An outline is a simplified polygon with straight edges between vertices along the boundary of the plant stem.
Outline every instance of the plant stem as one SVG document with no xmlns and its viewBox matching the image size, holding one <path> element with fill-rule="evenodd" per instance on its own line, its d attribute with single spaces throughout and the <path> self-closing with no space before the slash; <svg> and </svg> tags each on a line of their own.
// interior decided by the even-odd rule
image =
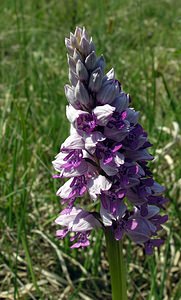
<svg viewBox="0 0 181 300">
<path fill-rule="evenodd" d="M 111 230 L 107 228 L 105 232 L 107 249 L 109 264 L 111 278 L 112 294 L 112 300 L 127 300 L 126 276 L 126 270 L 123 257 L 122 246 L 122 242 L 120 241 L 116 241 Z"/>
</svg>

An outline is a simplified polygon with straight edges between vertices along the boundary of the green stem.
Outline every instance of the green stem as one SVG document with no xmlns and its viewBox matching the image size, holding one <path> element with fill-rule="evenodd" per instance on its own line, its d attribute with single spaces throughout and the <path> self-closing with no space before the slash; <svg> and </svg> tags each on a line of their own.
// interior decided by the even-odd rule
<svg viewBox="0 0 181 300">
<path fill-rule="evenodd" d="M 112 293 L 112 300 L 127 300 L 126 276 L 126 270 L 123 257 L 122 246 L 122 242 L 120 241 L 116 241 L 110 229 L 106 229 L 105 235 L 106 237 L 106 241 L 108 257 L 110 270 L 111 279 Z"/>
</svg>

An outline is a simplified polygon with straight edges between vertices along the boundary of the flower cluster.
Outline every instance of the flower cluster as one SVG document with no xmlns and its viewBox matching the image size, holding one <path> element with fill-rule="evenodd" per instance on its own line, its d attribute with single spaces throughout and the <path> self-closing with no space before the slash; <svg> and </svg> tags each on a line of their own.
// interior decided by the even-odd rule
<svg viewBox="0 0 181 300">
<path fill-rule="evenodd" d="M 157 238 L 157 232 L 161 229 L 161 225 L 167 221 L 167 215 L 161 216 L 160 209 L 164 209 L 164 205 L 167 200 L 162 195 L 164 188 L 154 181 L 146 163 L 154 158 L 149 154 L 148 149 L 151 145 L 147 138 L 147 134 L 138 122 L 139 113 L 130 107 L 131 99 L 129 95 L 122 91 L 120 82 L 115 79 L 115 74 L 113 68 L 106 74 L 104 73 L 105 63 L 103 56 L 97 57 L 94 44 L 84 28 L 76 28 L 75 33 L 70 33 L 70 39 L 66 38 L 65 42 L 68 52 L 69 77 L 70 85 L 65 85 L 65 93 L 69 104 L 66 110 L 66 114 L 71 126 L 70 135 L 61 146 L 60 152 L 53 162 L 54 169 L 60 173 L 55 178 L 69 178 L 57 192 L 66 206 L 55 222 L 64 228 L 57 231 L 57 236 L 62 239 L 69 233 L 74 232 L 70 239 L 74 242 L 72 247 L 84 247 L 90 245 L 89 237 L 92 229 L 109 227 L 112 231 L 116 240 L 121 240 L 126 233 L 135 243 L 144 245 L 147 254 L 151 254 L 154 246 L 159 246 L 164 242 Z M 100 201 L 100 212 L 88 212 L 74 205 L 78 197 L 86 197 L 94 201 Z"/>
</svg>

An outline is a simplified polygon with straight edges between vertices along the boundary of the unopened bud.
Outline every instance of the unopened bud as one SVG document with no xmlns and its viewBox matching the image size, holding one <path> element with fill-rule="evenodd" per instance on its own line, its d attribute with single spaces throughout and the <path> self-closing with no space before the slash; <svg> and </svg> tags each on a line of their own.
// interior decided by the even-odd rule
<svg viewBox="0 0 181 300">
<path fill-rule="evenodd" d="M 90 77 L 89 84 L 89 89 L 94 92 L 98 92 L 101 87 L 103 75 L 101 68 L 98 68 L 92 72 Z"/>
<path fill-rule="evenodd" d="M 85 81 L 87 80 L 89 75 L 88 74 L 87 70 L 84 65 L 81 61 L 82 60 L 78 60 L 76 66 L 76 72 L 78 77 L 81 81 Z"/>
<path fill-rule="evenodd" d="M 88 70 L 93 70 L 95 66 L 96 62 L 96 56 L 95 51 L 93 51 L 86 57 L 85 61 L 85 65 Z"/>
<path fill-rule="evenodd" d="M 88 107 L 89 103 L 89 96 L 87 91 L 84 85 L 81 81 L 78 81 L 78 82 L 75 89 L 75 96 L 78 101 L 82 104 L 84 105 L 82 106 Z"/>
</svg>

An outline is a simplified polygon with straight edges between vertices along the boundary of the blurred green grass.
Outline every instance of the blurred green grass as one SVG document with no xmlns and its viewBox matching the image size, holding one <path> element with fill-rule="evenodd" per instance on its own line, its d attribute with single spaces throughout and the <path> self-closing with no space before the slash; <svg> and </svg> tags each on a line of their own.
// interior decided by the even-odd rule
<svg viewBox="0 0 181 300">
<path fill-rule="evenodd" d="M 1 190 L 0 205 L 0 299 L 111 299 L 107 259 L 104 240 L 101 233 L 94 234 L 91 248 L 83 251 L 69 249 L 68 241 L 62 242 L 56 240 L 53 222 L 60 209 L 60 203 L 55 194 L 58 184 L 51 176 L 53 172 L 51 162 L 61 143 L 68 136 L 69 126 L 65 116 L 65 107 L 64 84 L 68 82 L 66 56 L 64 38 L 76 25 L 85 26 L 93 37 L 99 54 L 103 53 L 107 62 L 107 70 L 114 66 L 118 78 L 121 82 L 125 91 L 131 94 L 134 107 L 141 112 L 141 122 L 149 133 L 150 140 L 154 145 L 152 152 L 157 156 L 151 167 L 158 181 L 167 186 L 167 196 L 171 199 L 168 208 L 170 221 L 165 227 L 166 244 L 152 257 L 145 257 L 142 250 L 128 241 L 125 242 L 125 254 L 128 266 L 128 274 L 129 298 L 133 300 L 147 299 L 152 300 L 179 300 L 181 296 L 179 270 L 181 240 L 180 235 L 181 180 L 180 153 L 181 136 L 179 131 L 181 118 L 180 84 L 181 72 L 181 4 L 176 0 L 145 1 L 120 0 L 91 0 L 87 1 L 75 0 L 28 0 L 1 0 L 0 5 L 0 56 L 1 60 L 0 75 L 0 125 L 1 135 L 0 186 Z"/>
</svg>

